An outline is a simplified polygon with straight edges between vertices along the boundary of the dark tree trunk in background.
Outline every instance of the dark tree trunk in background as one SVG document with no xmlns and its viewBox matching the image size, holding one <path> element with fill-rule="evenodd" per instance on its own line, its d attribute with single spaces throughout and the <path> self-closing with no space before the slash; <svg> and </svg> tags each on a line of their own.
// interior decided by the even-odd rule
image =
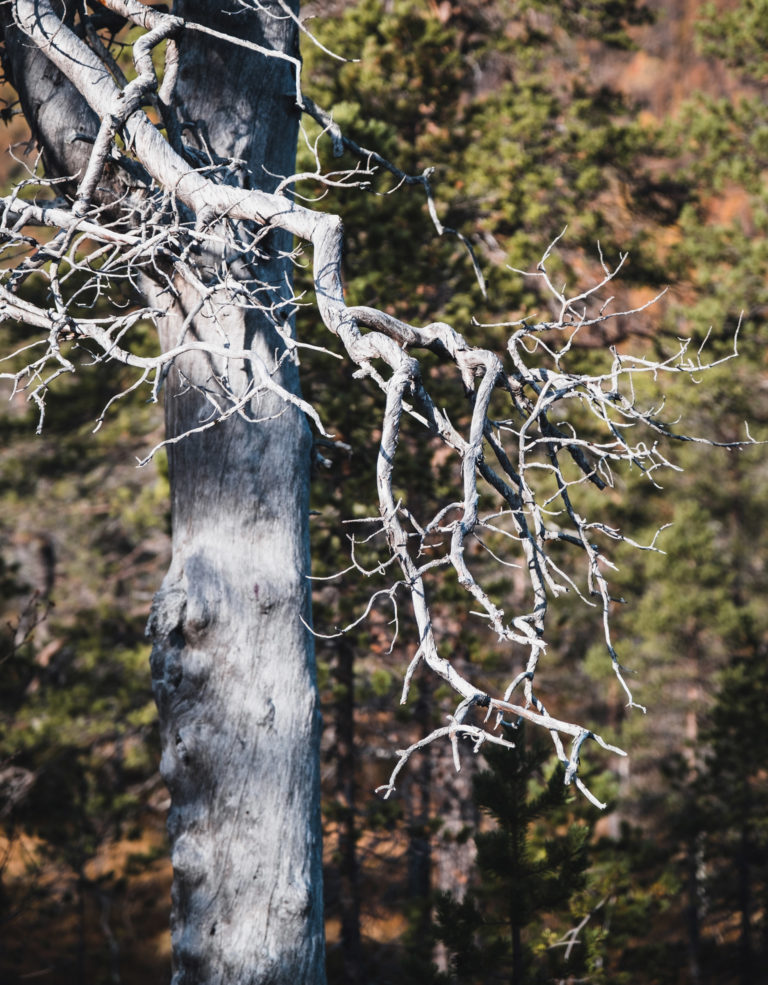
<svg viewBox="0 0 768 985">
<path fill-rule="evenodd" d="M 686 907 L 688 938 L 688 961 L 691 985 L 703 985 L 701 954 L 701 938 L 699 869 L 701 864 L 701 848 L 699 834 L 694 831 L 689 837 L 686 848 L 687 888 L 688 903 Z"/>
<path fill-rule="evenodd" d="M 150 616 L 153 684 L 159 711 L 163 751 L 161 768 L 172 795 L 169 825 L 174 871 L 172 931 L 175 985 L 317 985 L 325 982 L 319 794 L 319 717 L 315 678 L 309 590 L 308 491 L 311 438 L 302 413 L 262 394 L 245 407 L 248 420 L 238 415 L 169 447 L 174 557 Z M 248 169 L 221 178 L 272 190 L 279 176 L 293 173 L 298 124 L 294 83 L 287 63 L 186 30 L 180 37 L 176 103 L 186 139 L 208 154 L 245 160 Z M 98 123 L 77 92 L 13 26 L 7 6 L 3 13 L 10 72 L 51 176 L 80 174 L 93 145 L 72 134 L 95 134 Z M 254 347 L 282 387 L 298 392 L 298 371 L 290 360 L 275 367 L 285 345 L 268 317 L 232 306 L 230 298 L 214 292 L 202 308 L 200 294 L 176 276 L 176 301 L 161 322 L 161 344 L 172 345 L 181 337 L 222 340 L 222 326 L 233 349 Z M 171 439 L 211 418 L 212 405 L 194 384 L 216 399 L 220 375 L 226 371 L 233 390 L 243 393 L 249 382 L 244 368 L 190 352 L 171 371 L 165 385 L 166 428 Z M 177 14 L 266 47 L 297 55 L 297 25 L 271 0 L 252 6 L 204 1 L 177 3 Z M 275 260 L 253 264 L 248 274 L 268 286 L 257 295 L 268 305 L 290 290 L 290 263 Z M 147 300 L 164 309 L 172 303 L 169 291 L 144 279 Z M 190 256 L 202 284 L 222 257 Z M 278 233 L 266 244 L 275 251 L 290 251 L 290 238 Z"/>
<path fill-rule="evenodd" d="M 357 850 L 357 798 L 355 740 L 355 684 L 354 665 L 355 649 L 348 638 L 342 638 L 336 642 L 336 657 L 335 678 L 338 686 L 334 707 L 335 726 L 336 792 L 339 803 L 338 834 L 338 854 L 339 906 L 341 921 L 341 940 L 344 981 L 349 985 L 355 985 L 363 979 L 360 920 L 360 877 Z"/>
<path fill-rule="evenodd" d="M 740 826 L 738 847 L 736 860 L 738 875 L 738 909 L 740 918 L 739 965 L 739 985 L 748 985 L 754 981 L 753 966 L 752 926 L 751 921 L 752 889 L 751 867 L 752 861 L 752 848 L 749 825 L 750 799 L 747 784 L 741 797 L 744 813 L 744 818 Z"/>
<path fill-rule="evenodd" d="M 432 923 L 432 834 L 431 829 L 432 759 L 433 748 L 426 747 L 412 769 L 412 778 L 404 800 L 408 828 L 407 863 L 408 892 L 414 911 L 414 930 L 420 940 L 428 941 Z M 426 734 L 432 726 L 432 681 L 423 676 L 419 682 L 419 692 L 414 711 L 414 718 L 420 735 Z"/>
</svg>

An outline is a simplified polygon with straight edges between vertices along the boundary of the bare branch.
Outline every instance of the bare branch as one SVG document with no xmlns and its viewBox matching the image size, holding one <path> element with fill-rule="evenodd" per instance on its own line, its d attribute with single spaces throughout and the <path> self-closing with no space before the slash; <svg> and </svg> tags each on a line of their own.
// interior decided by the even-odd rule
<svg viewBox="0 0 768 985">
<path fill-rule="evenodd" d="M 293 186 L 306 179 L 324 186 L 362 187 L 377 165 L 401 183 L 422 185 L 437 232 L 452 232 L 439 223 L 430 186 L 431 168 L 414 177 L 344 136 L 330 117 L 299 93 L 298 60 L 161 12 L 134 0 L 106 0 L 108 6 L 147 31 L 133 46 L 136 78 L 126 83 L 104 57 L 66 27 L 48 0 L 13 0 L 14 17 L 26 35 L 70 80 L 101 122 L 73 203 L 51 201 L 52 185 L 34 176 L 0 201 L 0 255 L 7 261 L 0 283 L 0 315 L 41 329 L 40 341 L 13 353 L 11 368 L 0 375 L 39 406 L 42 427 L 46 392 L 61 374 L 75 372 L 78 353 L 98 363 L 112 359 L 137 370 L 137 377 L 122 393 L 147 385 L 154 399 L 172 365 L 183 379 L 183 356 L 204 351 L 211 365 L 208 379 L 187 382 L 204 396 L 208 415 L 187 433 L 203 432 L 233 415 L 259 421 L 258 395 L 268 392 L 299 409 L 326 435 L 318 410 L 280 384 L 279 370 L 304 350 L 320 349 L 292 338 L 291 321 L 302 300 L 287 285 L 263 282 L 254 270 L 267 257 L 299 262 L 290 245 L 280 254 L 269 235 L 280 229 L 311 248 L 316 306 L 326 329 L 338 338 L 358 377 L 370 377 L 384 396 L 376 472 L 378 516 L 367 520 L 381 558 L 364 566 L 355 553 L 360 542 L 351 537 L 352 567 L 360 577 L 383 577 L 353 628 L 384 598 L 396 608 L 405 596 L 417 627 L 412 656 L 404 677 L 402 701 L 422 664 L 452 688 L 460 699 L 451 722 L 402 751 L 384 792 L 388 796 L 408 758 L 434 741 L 448 739 L 459 767 L 459 739 L 510 745 L 495 729 L 510 716 L 546 729 L 565 768 L 565 779 L 601 807 L 579 776 L 580 754 L 589 739 L 611 754 L 625 755 L 590 729 L 548 714 L 536 690 L 536 677 L 547 648 L 549 604 L 568 591 L 578 595 L 599 614 L 606 652 L 630 707 L 639 708 L 611 637 L 610 550 L 619 543 L 656 551 L 591 515 L 584 488 L 613 489 L 616 469 L 636 466 L 652 484 L 662 470 L 675 467 L 663 452 L 663 440 L 715 443 L 679 430 L 641 397 L 641 381 L 676 377 L 694 381 L 738 352 L 707 362 L 703 348 L 692 354 L 686 342 L 665 359 L 613 351 L 609 369 L 591 374 L 569 368 L 576 332 L 644 311 L 653 302 L 619 313 L 600 297 L 626 261 L 610 266 L 601 252 L 598 282 L 572 293 L 554 283 L 547 266 L 558 240 L 553 241 L 532 273 L 555 303 L 555 320 L 502 322 L 510 331 L 503 354 L 472 345 L 458 328 L 439 321 L 416 327 L 373 307 L 346 305 L 341 274 L 344 239 L 340 217 L 299 205 Z M 274 194 L 227 184 L 225 174 L 242 161 L 190 165 L 169 127 L 167 139 L 142 108 L 156 100 L 172 112 L 175 40 L 185 31 L 199 31 L 286 61 L 296 73 L 296 98 L 330 135 L 337 152 L 347 148 L 364 166 L 325 173 L 314 142 L 315 171 L 278 177 Z M 429 578 L 438 572 L 455 579 L 510 664 L 512 681 L 502 695 L 491 695 L 456 668 L 434 623 Z M 403 453 L 401 431 L 406 418 L 454 459 L 459 485 L 449 502 L 436 505 L 425 518 L 397 493 Z M 159 324 L 172 306 L 181 282 L 192 287 L 195 303 L 173 341 L 157 356 L 134 350 L 132 329 L 144 319 Z M 279 347 L 270 361 L 228 339 L 225 314 L 233 308 L 259 312 L 273 328 Z M 426 350 L 436 356 L 465 404 L 453 421 L 436 401 L 419 359 Z M 528 586 L 516 612 L 494 587 L 488 560 L 524 571 Z M 107 167 L 142 175 L 119 193 L 101 188 Z M 150 52 L 163 40 L 168 41 L 166 78 L 159 92 Z M 153 305 L 137 306 L 126 300 L 145 278 L 158 286 Z M 123 297 L 126 310 L 99 317 L 96 302 Z M 196 339 L 190 327 L 201 312 L 210 322 L 211 338 Z M 26 288 L 43 283 L 52 299 L 43 305 Z M 34 237 L 38 225 L 58 230 L 48 243 Z M 569 549 L 576 571 L 557 553 Z M 747 429 L 744 441 L 725 444 L 736 448 L 753 441 Z M 205 277 L 192 258 L 205 256 Z"/>
</svg>

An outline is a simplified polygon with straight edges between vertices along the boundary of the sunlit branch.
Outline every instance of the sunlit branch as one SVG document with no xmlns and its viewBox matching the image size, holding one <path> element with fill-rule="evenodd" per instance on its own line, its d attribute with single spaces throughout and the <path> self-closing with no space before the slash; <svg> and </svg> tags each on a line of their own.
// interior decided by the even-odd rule
<svg viewBox="0 0 768 985">
<path fill-rule="evenodd" d="M 658 470 L 675 467 L 664 454 L 661 441 L 717 442 L 685 433 L 639 397 L 640 381 L 680 376 L 694 382 L 737 352 L 708 362 L 701 348 L 693 355 L 685 341 L 668 357 L 634 356 L 614 350 L 607 372 L 568 371 L 576 331 L 642 313 L 651 303 L 616 313 L 600 295 L 622 270 L 624 255 L 611 267 L 600 252 L 601 273 L 593 285 L 572 292 L 554 283 L 548 267 L 557 239 L 530 273 L 559 312 L 555 320 L 499 323 L 510 331 L 502 353 L 469 344 L 463 331 L 442 321 L 413 326 L 376 307 L 346 305 L 342 280 L 343 228 L 340 217 L 299 204 L 294 185 L 307 180 L 326 187 L 363 188 L 375 166 L 386 169 L 397 182 L 423 186 L 434 225 L 441 233 L 427 171 L 413 177 L 343 135 L 331 118 L 300 93 L 297 60 L 184 20 L 133 0 L 105 0 L 108 7 L 147 31 L 133 46 L 136 77 L 126 82 L 92 39 L 80 39 L 63 23 L 48 0 L 14 0 L 14 15 L 22 31 L 68 77 L 101 122 L 73 202 L 43 200 L 52 190 L 41 178 L 24 187 L 38 196 L 27 201 L 18 193 L 0 199 L 0 248 L 22 258 L 2 274 L 0 314 L 41 330 L 40 344 L 20 346 L 3 378 L 10 381 L 13 394 L 25 389 L 44 415 L 45 395 L 60 375 L 78 369 L 68 344 L 97 362 L 115 361 L 136 370 L 137 378 L 109 401 L 98 422 L 120 396 L 147 385 L 154 399 L 172 365 L 183 375 L 183 355 L 203 350 L 211 360 L 210 380 L 193 384 L 205 397 L 208 414 L 188 435 L 207 430 L 234 415 L 258 422 L 257 397 L 266 390 L 302 411 L 328 440 L 317 409 L 279 384 L 278 369 L 300 349 L 326 351 L 293 338 L 287 327 L 302 300 L 287 285 L 264 284 L 252 273 L 257 262 L 276 255 L 269 234 L 280 229 L 311 249 L 315 300 L 320 318 L 355 367 L 354 378 L 369 377 L 384 395 L 376 471 L 377 517 L 366 518 L 379 559 L 364 565 L 355 552 L 361 541 L 351 538 L 352 569 L 357 577 L 385 579 L 384 587 L 373 586 L 364 610 L 343 632 L 360 624 L 382 600 L 394 607 L 395 637 L 400 630 L 398 607 L 406 599 L 416 628 L 401 698 L 406 701 L 415 674 L 427 668 L 453 689 L 459 702 L 449 723 L 401 751 L 384 793 L 388 796 L 409 757 L 437 740 L 449 740 L 459 769 L 459 739 L 509 745 L 497 727 L 525 720 L 549 733 L 566 778 L 596 804 L 578 771 L 587 740 L 611 754 L 625 754 L 589 729 L 548 714 L 535 683 L 547 650 L 550 604 L 571 591 L 599 613 L 607 656 L 630 707 L 638 708 L 611 636 L 610 546 L 621 543 L 656 551 L 656 539 L 642 546 L 589 511 L 582 489 L 612 490 L 616 468 L 637 466 L 652 484 Z M 296 74 L 295 99 L 328 133 L 337 151 L 348 150 L 364 164 L 347 170 L 323 171 L 315 141 L 315 171 L 277 177 L 274 194 L 222 182 L 221 175 L 242 161 L 193 166 L 169 123 L 166 138 L 143 109 L 161 102 L 172 124 L 176 41 L 184 31 L 202 31 L 227 44 L 244 44 L 269 58 L 282 58 Z M 509 664 L 512 682 L 502 694 L 489 694 L 457 666 L 433 619 L 432 578 L 455 580 Z M 455 462 L 456 488 L 447 504 L 433 505 L 425 519 L 399 490 L 406 477 L 401 431 L 405 421 L 420 428 L 427 447 L 438 443 Z M 193 289 L 195 301 L 172 341 L 158 356 L 136 351 L 132 328 L 141 321 L 161 322 L 181 281 Z M 248 349 L 230 345 L 224 315 L 232 308 L 258 310 L 283 342 L 271 365 Z M 156 306 L 133 307 L 105 317 L 94 316 L 95 300 L 131 290 L 143 277 L 162 287 Z M 436 358 L 465 408 L 450 419 L 421 363 L 426 351 Z M 514 567 L 525 574 L 527 588 L 520 603 L 498 598 L 492 585 L 499 571 Z M 105 167 L 126 168 L 131 161 L 145 183 L 102 190 Z M 150 52 L 166 40 L 166 76 L 159 90 Z M 193 338 L 190 327 L 200 313 L 209 319 L 213 341 Z M 30 232 L 39 225 L 58 230 L 50 243 L 38 243 Z M 51 299 L 41 303 L 27 287 L 43 282 Z M 205 278 L 189 262 L 198 253 L 206 256 Z M 247 369 L 247 384 L 229 382 L 236 369 Z M 568 549 L 575 566 L 564 562 L 553 548 Z"/>
</svg>

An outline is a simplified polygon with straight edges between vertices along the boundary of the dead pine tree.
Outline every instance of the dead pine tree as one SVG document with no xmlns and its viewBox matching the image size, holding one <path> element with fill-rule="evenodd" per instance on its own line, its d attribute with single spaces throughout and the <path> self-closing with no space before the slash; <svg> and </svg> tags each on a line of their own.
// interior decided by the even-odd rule
<svg viewBox="0 0 768 985">
<path fill-rule="evenodd" d="M 407 324 L 376 308 L 347 306 L 340 273 L 345 234 L 339 216 L 303 205 L 294 191 L 298 180 L 364 190 L 376 168 L 423 189 L 437 234 L 443 234 L 429 186 L 430 172 L 409 176 L 339 131 L 330 114 L 302 94 L 298 39 L 314 42 L 294 0 L 178 0 L 170 14 L 133 0 L 64 4 L 53 0 L 9 0 L 1 6 L 5 67 L 41 156 L 2 201 L 0 313 L 39 332 L 36 343 L 8 356 L 2 375 L 15 395 L 23 390 L 38 406 L 43 427 L 47 391 L 82 363 L 118 361 L 136 370 L 133 388 L 164 399 L 171 488 L 173 559 L 149 615 L 152 678 L 162 738 L 162 773 L 172 797 L 169 825 L 174 870 L 172 936 L 175 985 L 321 985 L 325 982 L 318 757 L 319 723 L 309 588 L 308 490 L 313 436 L 333 441 L 332 424 L 300 396 L 298 355 L 313 359 L 315 347 L 295 336 L 292 270 L 300 250 L 311 259 L 317 312 L 334 346 L 382 391 L 376 490 L 364 537 L 381 552 L 375 573 L 386 580 L 368 605 L 408 606 L 415 631 L 402 700 L 416 672 L 433 674 L 457 695 L 446 722 L 398 754 L 385 797 L 413 753 L 432 742 L 447 740 L 456 760 L 487 742 L 505 745 L 497 720 L 524 720 L 549 732 L 569 782 L 596 802 L 578 773 L 585 742 L 622 755 L 588 727 L 550 714 L 536 691 L 536 673 L 546 649 L 549 604 L 565 591 L 576 591 L 601 614 L 607 653 L 631 707 L 635 703 L 611 638 L 608 549 L 625 535 L 580 510 L 583 487 L 611 488 L 616 464 L 631 463 L 652 476 L 667 463 L 659 439 L 680 437 L 637 397 L 633 381 L 643 376 L 700 374 L 707 366 L 684 346 L 664 360 L 615 354 L 606 372 L 589 375 L 567 368 L 574 334 L 629 312 L 611 312 L 598 300 L 623 263 L 603 270 L 594 286 L 568 295 L 549 278 L 550 249 L 532 273 L 554 312 L 547 322 L 510 321 L 501 353 L 470 344 L 460 326 Z M 511 657 L 508 686 L 491 695 L 453 665 L 430 618 L 430 582 L 451 577 L 465 590 L 468 607 Z M 456 458 L 456 495 L 432 515 L 415 515 L 396 488 L 400 429 L 405 418 Z M 356 154 L 361 164 L 348 172 L 323 170 L 296 175 L 295 152 L 302 113 L 319 122 L 332 149 Z M 506 613 L 472 560 L 487 546 L 486 559 L 521 566 L 528 583 L 528 607 Z M 426 350 L 438 357 L 466 403 L 465 423 L 456 425 L 433 399 L 419 359 Z M 155 326 L 160 352 L 150 356 L 135 343 L 138 324 Z M 558 563 L 562 546 L 582 560 L 584 579 L 578 584 Z M 567 420 L 573 405 L 593 421 L 585 436 Z M 352 558 L 361 578 L 372 573 Z M 112 296 L 132 302 L 108 308 Z"/>
</svg>

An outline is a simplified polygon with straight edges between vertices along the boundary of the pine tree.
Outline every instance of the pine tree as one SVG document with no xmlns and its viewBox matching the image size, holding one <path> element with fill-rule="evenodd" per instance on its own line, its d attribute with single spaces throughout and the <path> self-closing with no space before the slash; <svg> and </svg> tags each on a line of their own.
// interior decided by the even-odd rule
<svg viewBox="0 0 768 985">
<path fill-rule="evenodd" d="M 478 887 L 459 902 L 446 893 L 437 902 L 437 934 L 451 954 L 455 980 L 460 983 L 508 982 L 512 985 L 531 985 L 551 981 L 556 970 L 562 974 L 583 973 L 595 960 L 596 937 L 585 931 L 573 937 L 579 942 L 569 946 L 569 919 L 576 925 L 588 914 L 578 910 L 585 905 L 591 824 L 574 818 L 560 767 L 547 771 L 548 750 L 526 744 L 523 725 L 507 731 L 517 746 L 509 755 L 499 756 L 494 749 L 484 754 L 490 768 L 475 775 L 475 801 L 492 825 L 476 833 Z"/>
</svg>

